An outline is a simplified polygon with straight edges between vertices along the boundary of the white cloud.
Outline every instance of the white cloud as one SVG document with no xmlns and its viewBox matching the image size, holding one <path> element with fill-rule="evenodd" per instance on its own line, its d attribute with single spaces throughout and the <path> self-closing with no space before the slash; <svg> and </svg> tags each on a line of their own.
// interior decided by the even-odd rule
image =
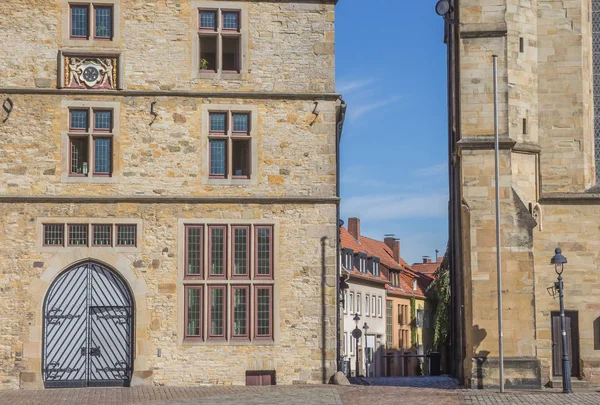
<svg viewBox="0 0 600 405">
<path fill-rule="evenodd" d="M 447 195 L 441 192 L 436 192 L 429 194 L 395 194 L 363 195 L 346 198 L 342 200 L 343 211 L 350 216 L 357 216 L 366 221 L 373 220 L 384 220 L 428 218 L 438 218 L 447 216 L 447 205 L 448 199 Z"/>
<path fill-rule="evenodd" d="M 368 113 L 372 111 L 377 109 L 381 109 L 390 105 L 402 99 L 402 96 L 394 96 L 389 98 L 376 101 L 369 103 L 362 104 L 358 104 L 354 107 L 351 103 L 349 106 L 348 113 L 350 120 L 354 121 L 362 117 Z"/>
<path fill-rule="evenodd" d="M 415 173 L 418 176 L 426 177 L 430 177 L 439 176 L 447 174 L 447 170 L 448 166 L 447 163 L 441 163 L 429 167 L 421 168 L 416 170 Z"/>
<path fill-rule="evenodd" d="M 375 82 L 375 78 L 366 78 L 362 79 L 358 79 L 346 81 L 341 80 L 339 85 L 336 86 L 338 92 L 344 96 L 357 90 L 367 87 Z"/>
</svg>

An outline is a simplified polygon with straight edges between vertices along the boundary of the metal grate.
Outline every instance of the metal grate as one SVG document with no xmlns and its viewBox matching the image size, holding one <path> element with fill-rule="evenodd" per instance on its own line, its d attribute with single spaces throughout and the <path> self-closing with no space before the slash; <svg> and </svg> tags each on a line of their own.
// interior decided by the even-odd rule
<svg viewBox="0 0 600 405">
<path fill-rule="evenodd" d="M 64 242 L 64 224 L 45 224 L 44 227 L 44 245 L 53 246 L 63 246 Z"/>
<path fill-rule="evenodd" d="M 596 175 L 596 183 L 600 185 L 600 0 L 592 0 L 592 33 L 593 55 L 593 90 L 594 112 L 594 143 Z"/>
<path fill-rule="evenodd" d="M 76 224 L 74 225 L 68 225 L 68 244 L 72 246 L 87 246 L 88 242 L 88 224 Z"/>
<path fill-rule="evenodd" d="M 112 242 L 112 225 L 93 225 L 93 244 L 97 246 L 111 246 Z"/>
<path fill-rule="evenodd" d="M 117 225 L 117 246 L 136 246 L 136 235 L 137 225 Z"/>
</svg>

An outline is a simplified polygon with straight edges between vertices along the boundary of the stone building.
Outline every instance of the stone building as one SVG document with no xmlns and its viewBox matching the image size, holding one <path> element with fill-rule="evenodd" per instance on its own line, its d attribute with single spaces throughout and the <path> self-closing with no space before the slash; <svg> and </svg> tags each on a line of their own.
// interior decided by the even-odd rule
<svg viewBox="0 0 600 405">
<path fill-rule="evenodd" d="M 2 52 L 0 56 L 0 268 L 0 388 L 127 385 L 280 384 L 323 382 L 336 370 L 337 153 L 344 108 L 334 90 L 334 0 L 287 1 L 107 0 L 70 2 L 66 0 L 7 0 L 0 2 Z"/>
<path fill-rule="evenodd" d="M 572 362 L 571 377 L 596 386 L 600 385 L 600 303 L 598 261 L 600 250 L 600 194 L 598 190 L 600 143 L 600 58 L 600 1 L 576 1 L 451 0 L 452 8 L 445 17 L 445 38 L 448 45 L 451 262 L 453 301 L 451 342 L 454 373 L 465 383 L 475 387 L 498 386 L 498 334 L 497 313 L 494 156 L 493 55 L 498 55 L 499 97 L 501 250 L 505 369 L 506 386 L 539 388 L 561 380 L 559 304 L 550 294 L 557 278 L 550 262 L 556 248 L 560 247 L 568 260 L 564 274 L 568 332 Z"/>
</svg>

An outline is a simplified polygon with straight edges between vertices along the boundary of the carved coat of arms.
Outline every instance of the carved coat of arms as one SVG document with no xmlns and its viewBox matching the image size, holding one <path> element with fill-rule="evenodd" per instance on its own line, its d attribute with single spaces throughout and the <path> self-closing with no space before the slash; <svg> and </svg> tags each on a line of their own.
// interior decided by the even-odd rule
<svg viewBox="0 0 600 405">
<path fill-rule="evenodd" d="M 64 79 L 65 87 L 69 88 L 88 89 L 116 89 L 117 69 L 117 57 L 90 57 L 64 56 Z"/>
</svg>

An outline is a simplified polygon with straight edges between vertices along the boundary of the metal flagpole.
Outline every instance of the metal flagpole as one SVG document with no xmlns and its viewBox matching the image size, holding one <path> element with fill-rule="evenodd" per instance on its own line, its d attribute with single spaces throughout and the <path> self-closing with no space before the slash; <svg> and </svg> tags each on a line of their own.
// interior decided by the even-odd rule
<svg viewBox="0 0 600 405">
<path fill-rule="evenodd" d="M 497 279 L 498 301 L 498 328 L 499 350 L 499 366 L 500 392 L 504 394 L 504 364 L 503 341 L 502 306 L 502 288 L 501 265 L 501 256 L 500 247 L 501 243 L 500 224 L 500 194 L 499 157 L 498 100 L 498 77 L 497 64 L 498 56 L 493 54 L 494 95 L 494 124 L 495 146 L 495 169 L 496 203 L 496 237 L 497 259 Z"/>
</svg>

